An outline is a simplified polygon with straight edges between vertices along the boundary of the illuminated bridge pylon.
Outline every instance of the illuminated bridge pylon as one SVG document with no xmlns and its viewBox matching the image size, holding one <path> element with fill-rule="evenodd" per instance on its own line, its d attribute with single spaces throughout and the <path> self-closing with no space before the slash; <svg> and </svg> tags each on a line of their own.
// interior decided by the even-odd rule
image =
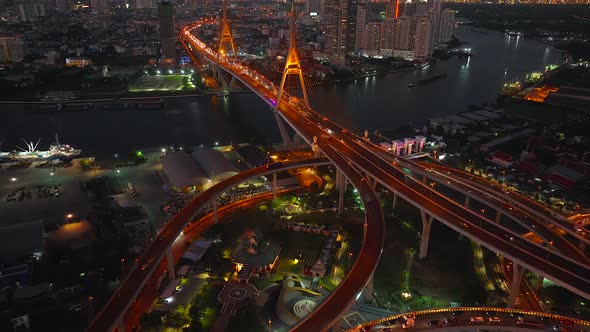
<svg viewBox="0 0 590 332">
<path fill-rule="evenodd" d="M 227 8 L 226 1 L 224 0 L 222 7 L 222 18 L 221 27 L 220 42 L 217 54 L 218 60 L 220 56 L 222 57 L 227 56 L 230 48 L 234 59 L 237 60 L 237 54 L 231 30 L 229 21 L 227 17 Z"/>
<path fill-rule="evenodd" d="M 288 76 L 293 75 L 297 75 L 299 79 L 305 106 L 310 107 L 304 80 L 303 73 L 296 45 L 296 15 L 294 7 L 294 1 L 292 1 L 290 15 L 290 46 L 286 60 L 282 77 L 278 92 L 277 98 L 274 109 L 275 110 L 275 114 L 283 140 L 285 145 L 291 145 L 292 143 L 291 139 L 288 134 L 285 126 L 278 115 L 278 109 L 284 93 L 285 84 Z"/>
</svg>

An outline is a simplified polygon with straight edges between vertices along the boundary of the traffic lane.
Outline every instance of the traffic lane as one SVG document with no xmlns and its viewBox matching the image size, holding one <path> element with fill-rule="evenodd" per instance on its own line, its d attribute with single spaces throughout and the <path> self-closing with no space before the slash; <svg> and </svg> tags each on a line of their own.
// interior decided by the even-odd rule
<svg viewBox="0 0 590 332">
<path fill-rule="evenodd" d="M 445 220 L 449 223 L 455 226 L 456 229 L 468 236 L 474 236 L 481 239 L 487 247 L 493 250 L 501 250 L 512 259 L 519 257 L 517 260 L 530 263 L 535 262 L 532 266 L 534 266 L 541 271 L 553 271 L 554 274 L 560 275 L 559 279 L 563 281 L 570 280 L 570 285 L 583 285 L 585 290 L 590 290 L 590 285 L 586 280 L 578 276 L 574 276 L 568 271 L 548 263 L 519 246 L 515 246 L 515 241 L 508 242 L 501 237 L 494 234 L 500 232 L 496 224 L 490 222 L 484 223 L 482 220 L 482 228 L 478 227 L 471 219 L 476 219 L 477 214 L 469 213 L 463 209 L 457 209 L 456 204 L 439 205 L 426 196 L 430 195 L 425 188 L 417 187 L 410 189 L 408 185 L 367 161 L 366 161 L 359 166 L 366 170 L 391 189 L 402 193 L 409 189 L 413 191 L 412 198 L 417 202 L 419 206 L 425 207 L 430 211 L 435 211 L 440 220 Z M 362 158 L 363 157 L 351 149 L 345 144 L 341 144 L 339 151 L 343 152 L 353 160 Z M 524 260 L 517 254 L 522 253 L 529 260 Z M 409 183 L 417 184 L 410 179 Z M 465 224 L 469 225 L 466 229 L 463 225 Z M 461 220 L 461 222 L 453 222 L 453 221 Z M 533 246 L 532 251 L 537 249 Z M 520 241 L 519 245 L 524 244 Z"/>
<path fill-rule="evenodd" d="M 278 171 L 278 169 L 270 170 L 264 166 L 245 171 L 225 180 L 220 182 L 192 200 L 176 214 L 146 249 L 144 253 L 138 260 L 138 264 L 128 273 L 127 277 L 91 323 L 86 331 L 108 331 L 116 324 L 115 319 L 127 310 L 138 293 L 145 284 L 149 275 L 157 268 L 157 262 L 161 261 L 169 247 L 192 218 L 201 211 L 205 205 L 217 197 L 228 188 L 232 187 L 250 178 Z M 303 167 L 326 162 L 324 158 L 313 159 L 285 162 L 280 169 Z"/>
</svg>

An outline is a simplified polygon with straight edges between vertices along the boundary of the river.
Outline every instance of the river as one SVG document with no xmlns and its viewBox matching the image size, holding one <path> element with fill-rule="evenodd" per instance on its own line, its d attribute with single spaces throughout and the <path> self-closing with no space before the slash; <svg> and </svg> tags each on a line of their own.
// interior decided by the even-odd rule
<svg viewBox="0 0 590 332">
<path fill-rule="evenodd" d="M 103 110 L 98 106 L 96 110 L 75 112 L 45 113 L 26 111 L 20 106 L 2 105 L 3 119 L 0 123 L 0 141 L 4 140 L 0 150 L 11 150 L 17 145 L 24 146 L 21 139 L 34 140 L 41 139 L 40 149 L 46 149 L 58 132 L 61 142 L 83 149 L 86 154 L 102 155 L 127 152 L 133 149 L 171 145 L 192 145 L 237 142 L 252 142 L 265 145 L 278 142 L 280 137 L 271 112 L 267 106 L 253 94 L 241 93 L 225 98 L 214 96 L 190 97 L 168 101 L 165 109 L 155 110 Z M 494 102 L 498 90 L 504 83 L 520 78 L 527 72 L 543 68 L 546 64 L 561 63 L 564 55 L 552 51 L 546 45 L 519 37 L 508 37 L 499 32 L 477 33 L 466 27 L 456 29 L 456 36 L 472 48 L 473 56 L 468 59 L 454 58 L 434 63 L 422 70 L 393 73 L 380 77 L 364 78 L 327 88 L 331 95 L 338 95 L 339 102 L 334 104 L 348 111 L 359 129 L 393 129 L 411 122 L 447 114 L 465 111 L 469 105 Z M 446 73 L 449 77 L 409 89 L 408 84 L 438 73 Z M 316 93 L 324 94 L 320 88 Z"/>
</svg>

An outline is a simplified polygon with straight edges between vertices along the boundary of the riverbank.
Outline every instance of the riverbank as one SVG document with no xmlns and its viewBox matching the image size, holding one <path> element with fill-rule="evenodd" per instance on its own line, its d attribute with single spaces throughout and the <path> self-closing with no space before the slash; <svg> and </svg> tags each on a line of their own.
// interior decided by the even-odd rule
<svg viewBox="0 0 590 332">
<path fill-rule="evenodd" d="M 426 64 L 417 65 L 412 67 L 400 69 L 395 69 L 387 71 L 381 72 L 371 73 L 373 74 L 358 75 L 350 78 L 334 80 L 330 83 L 337 84 L 352 81 L 363 78 L 377 76 L 382 75 L 386 75 L 400 72 L 404 72 L 418 70 L 423 68 L 429 64 L 430 63 L 424 63 Z"/>
<path fill-rule="evenodd" d="M 96 95 L 88 96 L 90 95 L 82 96 L 79 98 L 67 100 L 41 101 L 19 100 L 0 100 L 0 104 L 15 105 L 52 105 L 65 104 L 88 103 L 114 102 L 127 101 L 154 101 L 160 99 L 175 99 L 191 97 L 199 97 L 206 96 L 231 94 L 242 93 L 249 93 L 252 91 L 245 89 L 228 89 L 227 92 L 217 91 L 212 91 L 196 93 L 176 93 L 154 94 L 141 94 L 122 97 L 114 94 L 110 94 L 100 95 L 100 98 L 92 98 L 97 96 Z"/>
</svg>

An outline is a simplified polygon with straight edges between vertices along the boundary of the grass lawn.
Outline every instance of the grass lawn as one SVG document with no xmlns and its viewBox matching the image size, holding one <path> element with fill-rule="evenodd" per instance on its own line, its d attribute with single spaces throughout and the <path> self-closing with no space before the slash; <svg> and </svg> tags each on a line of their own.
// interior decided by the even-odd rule
<svg viewBox="0 0 590 332">
<path fill-rule="evenodd" d="M 190 75 L 154 75 L 152 76 L 141 76 L 135 81 L 129 84 L 128 91 L 131 92 L 159 91 L 179 91 L 184 89 L 183 79 L 186 77 L 189 81 L 187 87 L 195 89 L 190 80 Z"/>
</svg>

